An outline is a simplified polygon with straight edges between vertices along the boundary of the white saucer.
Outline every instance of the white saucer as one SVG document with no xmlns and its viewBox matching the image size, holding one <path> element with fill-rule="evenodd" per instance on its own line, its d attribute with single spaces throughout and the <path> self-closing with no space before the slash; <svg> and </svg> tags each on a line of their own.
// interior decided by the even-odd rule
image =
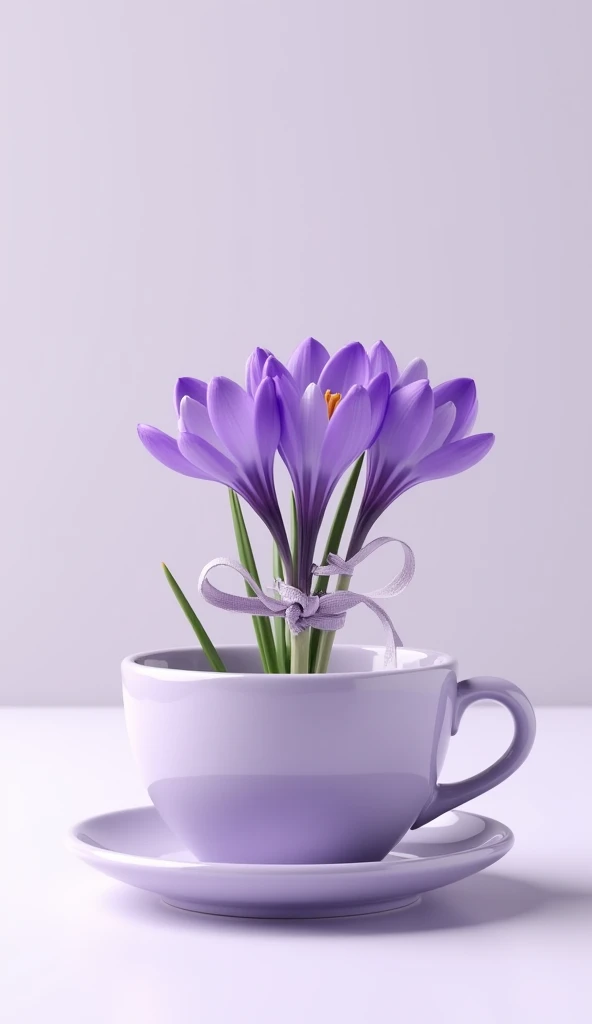
<svg viewBox="0 0 592 1024">
<path fill-rule="evenodd" d="M 69 845 L 79 857 L 98 870 L 121 881 L 157 894 L 165 902 L 182 909 L 217 915 L 263 918 L 317 918 L 365 914 L 403 908 L 416 902 L 423 893 L 470 876 L 500 859 L 512 847 L 514 839 L 511 829 L 495 820 L 471 813 L 454 811 L 415 831 L 411 831 L 382 862 L 324 865 L 269 865 L 201 863 L 183 849 L 152 806 L 109 813 L 83 821 L 70 832 Z"/>
</svg>

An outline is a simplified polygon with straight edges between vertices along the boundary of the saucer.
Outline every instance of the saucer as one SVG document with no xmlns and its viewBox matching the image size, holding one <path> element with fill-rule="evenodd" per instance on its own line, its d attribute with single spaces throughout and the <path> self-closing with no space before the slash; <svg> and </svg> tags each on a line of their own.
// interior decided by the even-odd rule
<svg viewBox="0 0 592 1024">
<path fill-rule="evenodd" d="M 417 903 L 421 894 L 470 876 L 502 858 L 513 846 L 514 836 L 509 828 L 496 820 L 472 813 L 456 811 L 445 814 L 429 824 L 407 834 L 383 861 L 375 862 L 310 865 L 261 865 L 200 862 L 180 845 L 153 807 L 142 807 L 96 816 L 80 823 L 71 830 L 68 843 L 76 855 L 101 872 L 133 886 L 155 893 L 166 903 L 185 910 L 218 915 L 257 918 L 319 918 L 366 914 L 398 909 Z"/>
</svg>

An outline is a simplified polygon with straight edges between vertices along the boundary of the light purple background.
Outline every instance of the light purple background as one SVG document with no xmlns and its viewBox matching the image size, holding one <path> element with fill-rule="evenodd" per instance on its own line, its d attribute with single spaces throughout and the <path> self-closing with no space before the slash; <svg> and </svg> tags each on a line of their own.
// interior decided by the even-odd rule
<svg viewBox="0 0 592 1024">
<path fill-rule="evenodd" d="M 417 488 L 390 510 L 379 528 L 411 542 L 419 559 L 416 580 L 390 609 L 405 641 L 457 653 L 463 672 L 510 676 L 538 703 L 590 701 L 590 672 L 582 653 L 590 631 L 590 451 L 592 151 L 590 132 L 592 6 L 585 1 L 397 2 L 393 0 L 234 0 L 14 1 L 3 6 L 0 36 L 2 304 L 2 630 L 1 700 L 8 703 L 108 703 L 120 701 L 119 660 L 126 652 L 192 641 L 160 573 L 163 558 L 193 597 L 198 569 L 213 556 L 234 553 L 225 491 L 170 474 L 147 457 L 135 436 L 136 420 L 173 428 L 171 389 L 177 375 L 239 374 L 246 354 L 257 343 L 284 355 L 310 333 L 332 348 L 347 340 L 386 340 L 403 363 L 421 353 L 436 382 L 461 373 L 476 376 L 481 397 L 480 429 L 497 431 L 498 443 L 484 463 L 461 478 Z M 204 616 L 215 640 L 250 640 L 250 621 L 208 609 Z M 380 641 L 380 627 L 367 610 L 351 612 L 343 639 Z M 392 565 L 379 557 L 357 576 L 360 588 L 384 583 Z"/>
</svg>

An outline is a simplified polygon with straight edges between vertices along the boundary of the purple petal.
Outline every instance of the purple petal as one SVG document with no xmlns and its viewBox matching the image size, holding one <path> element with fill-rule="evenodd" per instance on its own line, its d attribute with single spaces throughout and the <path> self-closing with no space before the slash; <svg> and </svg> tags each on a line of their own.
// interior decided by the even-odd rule
<svg viewBox="0 0 592 1024">
<path fill-rule="evenodd" d="M 329 359 L 322 371 L 319 380 L 319 385 L 324 394 L 327 389 L 334 393 L 340 393 L 343 397 L 355 385 L 367 383 L 369 372 L 369 364 L 368 357 L 364 348 L 358 341 L 345 346 Z"/>
<path fill-rule="evenodd" d="M 257 448 L 254 429 L 254 401 L 236 382 L 224 377 L 214 377 L 208 385 L 207 400 L 208 411 L 213 428 L 232 456 L 241 467 L 251 466 L 257 462 Z"/>
<path fill-rule="evenodd" d="M 204 479 L 209 477 L 185 459 L 180 451 L 176 440 L 157 428 L 140 423 L 137 428 L 138 434 L 141 441 L 150 454 L 167 467 L 187 476 Z"/>
<path fill-rule="evenodd" d="M 317 384 L 311 383 L 306 389 L 300 401 L 300 422 L 303 471 L 309 473 L 309 483 L 313 483 L 318 469 L 323 441 L 329 425 L 327 404 L 320 388 Z"/>
<path fill-rule="evenodd" d="M 301 343 L 295 350 L 288 362 L 287 366 L 294 379 L 297 388 L 302 395 L 310 383 L 317 383 L 323 368 L 330 358 L 328 352 L 322 344 L 311 337 Z"/>
<path fill-rule="evenodd" d="M 495 439 L 493 433 L 485 433 L 458 440 L 444 445 L 423 459 L 414 466 L 408 485 L 412 486 L 416 483 L 446 477 L 457 474 L 472 467 L 485 457 L 491 448 Z"/>
<path fill-rule="evenodd" d="M 434 390 L 434 396 L 436 408 L 448 402 L 452 402 L 456 409 L 456 418 L 446 441 L 452 442 L 466 435 L 475 422 L 477 401 L 475 382 L 469 378 L 457 378 L 438 385 Z"/>
<path fill-rule="evenodd" d="M 301 428 L 300 417 L 300 397 L 290 375 L 286 370 L 286 375 L 273 377 L 279 406 L 281 427 L 280 450 L 283 459 L 287 466 L 295 486 L 297 486 L 301 474 L 302 462 Z"/>
<path fill-rule="evenodd" d="M 388 372 L 391 388 L 395 385 L 399 374 L 396 362 L 388 347 L 382 341 L 378 341 L 370 350 L 369 355 L 370 376 L 373 377 L 383 372 Z"/>
<path fill-rule="evenodd" d="M 179 415 L 179 431 L 191 433 L 200 436 L 222 451 L 224 446 L 216 434 L 211 423 L 207 407 L 196 401 L 186 394 L 181 401 Z"/>
<path fill-rule="evenodd" d="M 256 442 L 264 471 L 266 475 L 271 473 L 274 457 L 278 447 L 280 439 L 281 426 L 277 395 L 273 379 L 267 377 L 262 380 L 256 392 L 254 402 L 254 429 Z"/>
<path fill-rule="evenodd" d="M 250 355 L 246 365 L 246 389 L 249 395 L 254 396 L 263 376 L 263 369 L 268 358 L 271 354 L 269 350 L 259 347 L 257 347 Z"/>
<path fill-rule="evenodd" d="M 291 384 L 294 388 L 296 387 L 295 382 L 290 372 L 281 361 L 274 356 L 272 354 L 266 361 L 262 375 L 274 378 L 288 379 Z"/>
<path fill-rule="evenodd" d="M 413 453 L 413 461 L 417 462 L 429 454 L 442 446 L 448 437 L 456 416 L 456 410 L 453 402 L 448 402 L 434 410 L 432 422 L 424 440 Z"/>
<path fill-rule="evenodd" d="M 370 447 L 375 441 L 382 427 L 386 411 L 388 404 L 391 387 L 388 372 L 381 372 L 370 381 L 367 390 L 370 399 L 371 409 L 371 425 L 370 434 L 366 447 Z"/>
<path fill-rule="evenodd" d="M 428 370 L 427 365 L 423 359 L 416 358 L 402 371 L 396 383 L 398 387 L 403 387 L 411 383 L 419 380 L 428 378 Z"/>
<path fill-rule="evenodd" d="M 219 482 L 235 488 L 238 476 L 235 464 L 216 448 L 201 438 L 191 433 L 180 433 L 178 441 L 178 446 L 181 453 L 200 473 L 205 478 Z"/>
<path fill-rule="evenodd" d="M 388 406 L 380 434 L 373 449 L 380 458 L 381 464 L 387 466 L 391 472 L 408 459 L 424 440 L 432 422 L 433 414 L 433 392 L 427 380 L 419 380 L 392 391 L 389 400 Z"/>
<path fill-rule="evenodd" d="M 206 405 L 207 386 L 206 382 L 190 377 L 183 377 L 178 379 L 175 389 L 175 404 L 177 415 L 179 415 L 181 402 L 186 395 L 203 405 Z"/>
<path fill-rule="evenodd" d="M 476 421 L 479 409 L 479 404 L 476 398 L 474 405 L 463 426 L 460 436 L 465 436 L 469 435 Z M 449 437 L 448 440 L 457 440 L 456 436 L 453 438 Z M 455 432 L 456 430 L 456 424 L 455 426 Z"/>
<path fill-rule="evenodd" d="M 329 492 L 345 470 L 365 449 L 370 434 L 372 415 L 369 394 L 362 385 L 354 385 L 337 406 L 328 424 L 321 449 L 319 471 L 319 482 Z"/>
</svg>

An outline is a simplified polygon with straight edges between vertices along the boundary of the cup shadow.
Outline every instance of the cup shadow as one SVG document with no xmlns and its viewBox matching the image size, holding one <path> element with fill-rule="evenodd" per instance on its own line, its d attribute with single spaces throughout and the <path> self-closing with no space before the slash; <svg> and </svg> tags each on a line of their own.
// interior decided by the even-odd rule
<svg viewBox="0 0 592 1024">
<path fill-rule="evenodd" d="M 167 928 L 254 931 L 271 931 L 279 934 L 354 935 L 401 934 L 478 927 L 534 913 L 554 907 L 577 904 L 579 914 L 588 912 L 592 925 L 592 890 L 556 889 L 527 881 L 519 877 L 489 871 L 469 878 L 424 895 L 420 904 L 401 910 L 351 917 L 308 919 L 258 919 L 216 916 L 179 910 L 163 903 L 153 894 L 121 885 L 108 888 L 102 898 L 103 905 L 110 911 Z"/>
</svg>

